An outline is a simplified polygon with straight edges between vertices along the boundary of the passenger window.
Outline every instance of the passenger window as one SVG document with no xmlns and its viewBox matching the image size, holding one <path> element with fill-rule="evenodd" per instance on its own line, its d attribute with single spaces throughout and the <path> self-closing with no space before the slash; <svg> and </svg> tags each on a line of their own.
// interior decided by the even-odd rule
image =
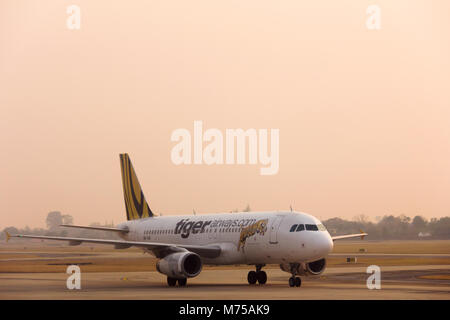
<svg viewBox="0 0 450 320">
<path fill-rule="evenodd" d="M 299 224 L 296 230 L 296 232 L 305 230 L 305 226 L 303 224 Z"/>
<path fill-rule="evenodd" d="M 306 230 L 313 231 L 318 231 L 318 229 L 317 225 L 309 224 L 304 225 L 306 226 Z"/>
<path fill-rule="evenodd" d="M 294 232 L 296 229 L 297 228 L 297 224 L 295 224 L 291 227 L 290 232 Z"/>
</svg>

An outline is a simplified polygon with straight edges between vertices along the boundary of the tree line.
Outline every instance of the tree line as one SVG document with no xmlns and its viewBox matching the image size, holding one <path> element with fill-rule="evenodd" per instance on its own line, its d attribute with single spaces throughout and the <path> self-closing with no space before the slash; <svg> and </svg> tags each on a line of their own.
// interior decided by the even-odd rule
<svg viewBox="0 0 450 320">
<path fill-rule="evenodd" d="M 398 216 L 388 215 L 378 218 L 378 222 L 371 222 L 367 216 L 359 215 L 351 220 L 347 220 L 339 218 L 333 218 L 322 221 L 332 236 L 339 235 L 357 233 L 363 231 L 369 234 L 367 239 L 371 240 L 432 239 L 450 239 L 450 217 L 434 218 L 428 220 L 421 216 L 416 216 L 412 218 L 402 215 Z M 72 228 L 66 228 L 59 226 L 62 224 L 74 224 L 73 216 L 61 214 L 58 210 L 47 213 L 46 224 L 47 228 L 32 228 L 26 227 L 21 229 L 14 227 L 7 227 L 2 231 L 7 231 L 11 234 L 27 234 L 53 236 L 80 237 L 88 238 L 109 239 L 120 239 L 115 233 L 96 230 L 91 230 Z M 114 222 L 103 224 L 96 222 L 89 225 L 93 226 L 114 227 Z M 251 211 L 250 206 L 248 205 L 241 212 L 247 212 Z M 5 239 L 5 233 L 1 232 L 0 238 Z M 231 213 L 238 212 L 235 208 Z"/>
<path fill-rule="evenodd" d="M 336 235 L 358 233 L 362 230 L 368 234 L 367 239 L 374 240 L 387 240 L 438 239 L 450 239 L 450 217 L 443 217 L 439 219 L 435 218 L 428 220 L 421 216 L 416 216 L 412 218 L 402 215 L 398 216 L 388 215 L 383 216 L 378 222 L 370 222 L 367 217 L 361 215 L 350 221 L 339 218 L 333 218 L 323 221 L 323 223 L 329 231 L 331 235 Z"/>
<path fill-rule="evenodd" d="M 61 227 L 61 224 L 74 224 L 74 218 L 70 215 L 64 215 L 57 211 L 52 211 L 47 214 L 46 223 L 47 228 L 32 228 L 26 227 L 21 229 L 14 227 L 6 227 L 3 231 L 7 231 L 11 234 L 26 234 L 50 236 L 75 237 L 105 239 L 121 239 L 113 232 L 107 232 L 103 231 Z M 109 223 L 107 222 L 103 223 L 95 222 L 88 225 L 91 226 L 114 227 L 114 222 Z M 0 235 L 1 238 L 5 239 L 5 233 L 3 232 Z"/>
</svg>

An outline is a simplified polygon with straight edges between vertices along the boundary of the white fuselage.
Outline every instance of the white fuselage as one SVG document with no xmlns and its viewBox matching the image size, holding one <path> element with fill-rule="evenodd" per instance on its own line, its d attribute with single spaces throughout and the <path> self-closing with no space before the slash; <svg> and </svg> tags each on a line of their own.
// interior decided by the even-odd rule
<svg viewBox="0 0 450 320">
<path fill-rule="evenodd" d="M 297 212 L 275 212 L 271 212 L 210 214 L 200 215 L 154 217 L 124 222 L 119 227 L 127 227 L 130 231 L 123 236 L 124 240 L 189 245 L 216 245 L 221 247 L 221 255 L 215 258 L 201 258 L 205 264 L 239 264 L 298 263 L 315 261 L 325 257 L 332 251 L 333 242 L 329 234 L 318 219 L 308 214 Z M 292 231 L 294 225 L 302 225 L 307 226 L 304 230 Z"/>
</svg>

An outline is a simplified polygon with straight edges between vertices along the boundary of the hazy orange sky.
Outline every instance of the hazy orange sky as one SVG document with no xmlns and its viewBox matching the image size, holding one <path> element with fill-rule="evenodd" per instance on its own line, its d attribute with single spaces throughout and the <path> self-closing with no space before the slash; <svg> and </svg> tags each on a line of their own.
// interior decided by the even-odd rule
<svg viewBox="0 0 450 320">
<path fill-rule="evenodd" d="M 77 224 L 125 220 L 118 153 L 129 153 L 151 208 L 158 213 L 170 214 L 222 212 L 250 205 L 253 210 L 287 210 L 290 206 L 323 219 L 337 216 L 348 219 L 360 214 L 376 217 L 386 214 L 433 217 L 448 216 L 450 212 L 450 4 L 448 0 L 398 0 L 288 1 L 248 0 L 216 1 L 207 0 L 175 1 L 0 0 L 0 227 L 44 226 L 47 213 L 53 209 L 72 215 Z M 259 174 L 260 165 L 173 165 L 169 154 L 175 143 L 170 141 L 171 132 L 179 127 L 192 130 L 193 120 L 202 120 L 205 128 L 268 128 L 280 128 L 280 167 L 277 175 L 263 176 Z M 66 7 L 72 3 L 81 7 L 81 30 L 68 30 Z M 381 30 L 368 30 L 366 9 L 372 3 L 381 7 Z"/>
</svg>

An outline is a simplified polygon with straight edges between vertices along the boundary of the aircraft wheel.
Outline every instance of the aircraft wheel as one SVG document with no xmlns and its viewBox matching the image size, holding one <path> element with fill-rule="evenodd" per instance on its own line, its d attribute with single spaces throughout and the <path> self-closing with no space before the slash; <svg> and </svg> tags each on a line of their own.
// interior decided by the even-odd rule
<svg viewBox="0 0 450 320">
<path fill-rule="evenodd" d="M 248 278 L 248 283 L 252 285 L 256 283 L 257 281 L 257 273 L 254 271 L 250 271 L 248 274 L 247 280 Z"/>
<path fill-rule="evenodd" d="M 295 285 L 295 278 L 294 277 L 290 277 L 289 280 L 289 285 L 290 287 L 294 287 Z"/>
<path fill-rule="evenodd" d="M 177 279 L 169 277 L 167 277 L 167 282 L 170 287 L 172 287 L 176 285 Z"/>
<path fill-rule="evenodd" d="M 267 281 L 267 275 L 265 271 L 258 271 L 257 274 L 256 273 L 258 283 L 262 285 L 266 283 Z"/>
<path fill-rule="evenodd" d="M 300 287 L 301 285 L 301 278 L 299 277 L 295 277 L 295 285 L 296 287 Z"/>
<path fill-rule="evenodd" d="M 186 286 L 187 282 L 187 278 L 181 278 L 183 279 L 178 279 L 178 284 L 180 287 L 185 286 Z"/>
</svg>

